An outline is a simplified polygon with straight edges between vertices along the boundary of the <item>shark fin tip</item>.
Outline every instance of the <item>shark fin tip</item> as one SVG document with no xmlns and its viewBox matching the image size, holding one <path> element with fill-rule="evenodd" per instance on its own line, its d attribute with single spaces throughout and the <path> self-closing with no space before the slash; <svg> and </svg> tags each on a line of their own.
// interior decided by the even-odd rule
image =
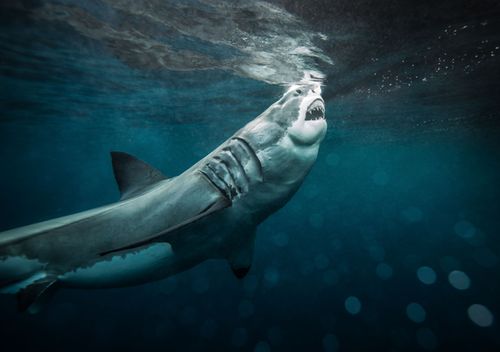
<svg viewBox="0 0 500 352">
<path fill-rule="evenodd" d="M 127 153 L 118 151 L 112 151 L 110 152 L 114 174 L 121 196 L 122 200 L 129 198 L 139 193 L 146 188 L 151 185 L 166 179 L 168 178 L 158 170 L 145 162 Z"/>
</svg>

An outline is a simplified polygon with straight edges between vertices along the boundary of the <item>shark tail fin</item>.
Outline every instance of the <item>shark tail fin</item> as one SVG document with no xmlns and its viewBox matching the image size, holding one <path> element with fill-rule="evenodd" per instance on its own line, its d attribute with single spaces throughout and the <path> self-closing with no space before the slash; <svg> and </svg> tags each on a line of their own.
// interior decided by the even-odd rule
<svg viewBox="0 0 500 352">
<path fill-rule="evenodd" d="M 168 178 L 158 170 L 145 162 L 129 154 L 123 152 L 113 151 L 111 155 L 114 174 L 121 196 L 121 200 L 129 198 L 139 193 L 149 186 L 163 180 Z"/>
<path fill-rule="evenodd" d="M 17 293 L 17 302 L 18 310 L 21 312 L 29 311 L 28 312 L 33 314 L 39 312 L 42 307 L 47 303 L 53 295 L 57 286 L 57 277 L 49 275 L 36 281 L 29 285 L 24 288 Z"/>
</svg>

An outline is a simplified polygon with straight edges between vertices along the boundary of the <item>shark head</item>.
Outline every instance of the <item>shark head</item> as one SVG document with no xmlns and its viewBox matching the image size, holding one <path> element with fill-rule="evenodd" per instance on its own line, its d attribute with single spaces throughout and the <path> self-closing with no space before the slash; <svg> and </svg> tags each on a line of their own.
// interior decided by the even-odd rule
<svg viewBox="0 0 500 352">
<path fill-rule="evenodd" d="M 321 96 L 321 86 L 317 84 L 292 85 L 283 96 L 258 117 L 237 133 L 243 135 L 259 150 L 265 149 L 269 146 L 285 139 L 290 139 L 290 144 L 299 147 L 308 147 L 314 148 L 318 146 L 325 136 L 327 128 L 327 123 L 325 117 L 325 107 L 324 102 Z"/>
<path fill-rule="evenodd" d="M 321 94 L 321 88 L 319 84 L 301 84 L 290 87 L 283 96 L 260 115 L 235 134 L 232 138 L 238 138 L 246 141 L 256 155 L 261 166 L 261 171 L 263 182 L 262 201 L 274 203 L 268 198 L 276 198 L 276 207 L 285 203 L 298 188 L 316 160 L 320 144 L 326 135 L 327 125 L 325 117 L 325 106 Z"/>
<path fill-rule="evenodd" d="M 293 140 L 294 144 L 305 146 L 319 144 L 325 136 L 327 127 L 325 116 L 325 107 L 324 102 L 321 96 L 321 87 L 318 83 L 314 85 L 295 85 L 291 87 L 277 103 L 273 105 L 274 108 L 270 116 L 274 117 L 278 123 L 285 124 L 286 127 L 285 134 Z"/>
</svg>

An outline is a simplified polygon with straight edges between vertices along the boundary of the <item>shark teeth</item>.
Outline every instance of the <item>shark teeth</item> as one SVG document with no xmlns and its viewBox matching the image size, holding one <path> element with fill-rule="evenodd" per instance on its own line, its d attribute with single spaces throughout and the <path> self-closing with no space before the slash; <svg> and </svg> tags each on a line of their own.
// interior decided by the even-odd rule
<svg viewBox="0 0 500 352">
<path fill-rule="evenodd" d="M 306 121 L 311 120 L 316 120 L 323 119 L 325 118 L 325 114 L 324 103 L 320 100 L 318 99 L 311 103 L 307 110 L 305 119 Z"/>
</svg>

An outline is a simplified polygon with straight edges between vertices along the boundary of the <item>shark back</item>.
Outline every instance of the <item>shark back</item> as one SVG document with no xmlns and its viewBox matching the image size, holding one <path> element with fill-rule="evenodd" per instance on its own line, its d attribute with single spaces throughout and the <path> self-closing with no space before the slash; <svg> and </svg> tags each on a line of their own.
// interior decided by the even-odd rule
<svg viewBox="0 0 500 352">
<path fill-rule="evenodd" d="M 84 220 L 107 212 L 119 206 L 119 203 L 112 204 L 85 211 L 37 223 L 8 230 L 0 233 L 0 248 L 24 241 L 33 237 L 47 233 L 71 224 L 79 222 Z"/>
</svg>

